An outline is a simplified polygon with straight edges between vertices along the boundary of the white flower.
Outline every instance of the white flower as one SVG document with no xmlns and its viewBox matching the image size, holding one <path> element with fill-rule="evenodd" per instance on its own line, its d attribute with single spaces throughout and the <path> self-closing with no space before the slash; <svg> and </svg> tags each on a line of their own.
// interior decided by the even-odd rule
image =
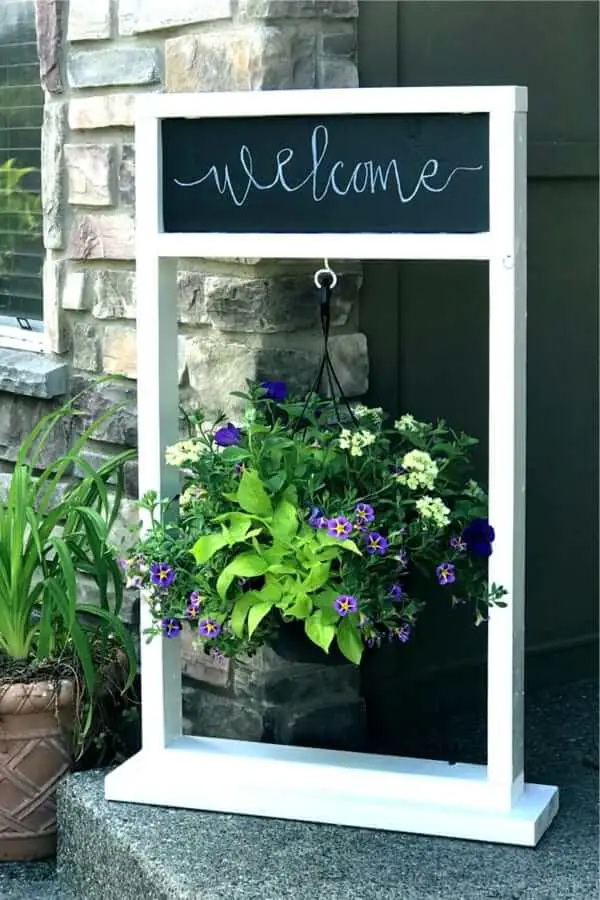
<svg viewBox="0 0 600 900">
<path fill-rule="evenodd" d="M 399 431 L 414 432 L 419 432 L 421 424 L 410 414 L 406 414 L 394 423 L 394 428 Z"/>
<path fill-rule="evenodd" d="M 182 509 L 196 502 L 202 500 L 207 494 L 206 489 L 199 485 L 191 485 L 182 492 L 179 498 L 179 504 Z"/>
<path fill-rule="evenodd" d="M 353 409 L 354 416 L 359 420 L 366 420 L 367 423 L 371 423 L 376 426 L 381 424 L 384 418 L 384 412 L 382 408 L 378 407 L 368 407 L 363 404 L 357 404 Z"/>
<path fill-rule="evenodd" d="M 431 522 L 440 528 L 444 528 L 448 525 L 450 520 L 449 516 L 450 510 L 439 497 L 424 496 L 416 501 L 416 510 L 424 521 Z"/>
<path fill-rule="evenodd" d="M 436 463 L 427 452 L 418 450 L 413 450 L 406 453 L 401 462 L 401 466 L 404 471 L 394 477 L 400 484 L 406 484 L 411 490 L 415 490 L 419 488 L 425 488 L 431 490 L 434 488 L 434 483 L 439 471 L 438 467 Z"/>
<path fill-rule="evenodd" d="M 338 442 L 341 449 L 349 450 L 351 456 L 355 457 L 359 457 L 363 455 L 363 449 L 376 441 L 376 434 L 365 429 L 354 433 L 347 429 L 343 428 Z"/>
<path fill-rule="evenodd" d="M 187 463 L 197 461 L 204 450 L 202 446 L 193 440 L 184 440 L 166 448 L 165 453 L 165 460 L 167 464 L 176 467 L 181 467 Z"/>
</svg>

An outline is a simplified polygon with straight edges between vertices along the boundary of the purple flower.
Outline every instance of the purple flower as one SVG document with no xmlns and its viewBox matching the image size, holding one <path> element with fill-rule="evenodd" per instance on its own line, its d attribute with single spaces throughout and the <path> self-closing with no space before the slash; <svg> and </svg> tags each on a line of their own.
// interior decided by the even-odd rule
<svg viewBox="0 0 600 900">
<path fill-rule="evenodd" d="M 462 552 L 467 549 L 467 545 L 461 536 L 454 536 L 450 538 L 449 544 L 452 549 Z"/>
<path fill-rule="evenodd" d="M 410 638 L 412 630 L 410 624 L 405 624 L 400 627 L 397 635 L 399 642 L 406 643 Z"/>
<path fill-rule="evenodd" d="M 264 381 L 260 383 L 260 385 L 264 392 L 264 398 L 278 402 L 282 402 L 286 399 L 287 389 L 285 382 L 281 381 Z"/>
<path fill-rule="evenodd" d="M 153 585 L 165 590 L 168 589 L 175 579 L 175 572 L 173 568 L 166 563 L 152 563 L 150 569 L 150 578 Z"/>
<path fill-rule="evenodd" d="M 393 602 L 401 602 L 403 599 L 403 587 L 398 583 L 394 583 L 390 588 L 388 594 L 392 601 Z"/>
<path fill-rule="evenodd" d="M 186 608 L 186 618 L 196 618 L 199 614 L 200 609 L 202 602 L 202 598 L 198 591 L 194 591 L 189 594 L 188 601 Z"/>
<path fill-rule="evenodd" d="M 363 526 L 373 521 L 375 514 L 373 509 L 370 505 L 361 502 L 356 505 L 355 508 L 356 526 L 360 525 Z"/>
<path fill-rule="evenodd" d="M 388 541 L 380 534 L 376 532 L 371 532 L 366 536 L 367 553 L 370 555 L 378 554 L 379 555 L 384 555 L 388 546 Z"/>
<path fill-rule="evenodd" d="M 352 530 L 352 525 L 347 518 L 343 516 L 339 516 L 328 520 L 327 523 L 328 536 L 342 540 L 348 537 Z"/>
<path fill-rule="evenodd" d="M 338 613 L 340 617 L 343 617 L 350 613 L 356 612 L 358 605 L 356 598 L 350 595 L 340 595 L 333 601 L 332 608 Z"/>
<path fill-rule="evenodd" d="M 168 638 L 174 638 L 178 636 L 181 631 L 182 627 L 180 620 L 176 618 L 163 618 L 161 621 L 161 627 L 164 636 Z"/>
<path fill-rule="evenodd" d="M 436 573 L 438 581 L 440 585 L 446 585 L 454 583 L 456 579 L 455 572 L 455 567 L 452 563 L 444 562 L 436 567 Z"/>
<path fill-rule="evenodd" d="M 122 574 L 125 574 L 128 566 L 127 561 L 123 556 L 119 555 L 116 559 L 117 566 Z"/>
<path fill-rule="evenodd" d="M 239 429 L 231 423 L 228 423 L 227 425 L 220 428 L 214 433 L 214 442 L 221 447 L 226 447 L 236 445 L 240 443 L 241 434 Z"/>
<path fill-rule="evenodd" d="M 489 557 L 493 551 L 491 545 L 495 538 L 495 531 L 486 518 L 477 518 L 472 520 L 462 533 L 462 538 L 466 545 L 468 550 L 476 555 L 483 557 Z"/>
<path fill-rule="evenodd" d="M 211 639 L 218 637 L 221 631 L 221 625 L 211 618 L 202 619 L 198 624 L 198 632 L 203 637 Z"/>
<path fill-rule="evenodd" d="M 314 506 L 310 511 L 309 516 L 307 521 L 310 527 L 315 528 L 313 529 L 326 528 L 327 527 L 328 521 L 327 517 L 323 515 L 320 509 Z"/>
</svg>

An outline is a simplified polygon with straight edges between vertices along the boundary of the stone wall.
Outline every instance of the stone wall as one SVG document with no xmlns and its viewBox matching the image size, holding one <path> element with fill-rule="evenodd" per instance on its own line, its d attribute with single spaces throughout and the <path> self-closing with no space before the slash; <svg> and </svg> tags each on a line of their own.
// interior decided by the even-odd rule
<svg viewBox="0 0 600 900">
<path fill-rule="evenodd" d="M 42 154 L 45 324 L 54 358 L 43 363 L 21 354 L 17 362 L 0 354 L 0 471 L 9 471 L 19 439 L 44 411 L 105 373 L 125 376 L 126 381 L 94 388 L 85 401 L 86 422 L 116 401 L 125 401 L 122 411 L 97 434 L 89 449 L 89 462 L 101 461 L 121 447 L 137 445 L 135 311 L 144 299 L 136 296 L 135 255 L 135 149 L 133 125 L 135 97 L 141 93 L 355 87 L 358 0 L 69 0 L 36 0 L 41 79 L 46 93 Z M 295 388 L 306 389 L 314 378 L 321 350 L 318 307 L 312 280 L 315 264 L 254 259 L 222 260 L 180 260 L 178 278 L 177 313 L 180 332 L 178 370 L 183 403 L 228 411 L 230 391 L 244 389 L 246 378 L 282 378 Z M 362 278 L 358 264 L 334 261 L 340 280 L 333 305 L 331 352 L 347 395 L 357 397 L 367 390 L 368 366 L 366 339 L 358 330 L 358 297 Z M 257 699 L 252 716 L 273 720 L 272 703 Z M 197 665 L 191 675 L 198 681 L 218 680 L 213 667 Z M 49 452 L 63 450 L 75 425 L 66 425 Z M 122 530 L 137 519 L 134 501 L 124 503 Z M 131 498 L 137 493 L 136 468 L 129 468 L 127 483 Z M 218 702 L 219 684 L 210 701 L 188 700 L 187 709 Z M 352 702 L 360 717 L 362 709 L 354 691 Z M 326 690 L 320 707 L 327 710 Z M 315 716 L 315 702 L 306 715 Z M 340 671 L 340 683 L 350 683 Z"/>
</svg>

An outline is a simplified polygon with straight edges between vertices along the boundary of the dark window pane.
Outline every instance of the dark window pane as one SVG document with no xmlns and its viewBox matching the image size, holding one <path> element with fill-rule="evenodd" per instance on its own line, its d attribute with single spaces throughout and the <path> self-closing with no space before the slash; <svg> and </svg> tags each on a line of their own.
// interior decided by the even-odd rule
<svg viewBox="0 0 600 900">
<path fill-rule="evenodd" d="M 40 157 L 43 93 L 40 84 L 36 42 L 34 0 L 0 0 L 0 316 L 23 317 L 38 320 L 42 318 L 42 221 L 39 198 L 40 190 Z"/>
</svg>

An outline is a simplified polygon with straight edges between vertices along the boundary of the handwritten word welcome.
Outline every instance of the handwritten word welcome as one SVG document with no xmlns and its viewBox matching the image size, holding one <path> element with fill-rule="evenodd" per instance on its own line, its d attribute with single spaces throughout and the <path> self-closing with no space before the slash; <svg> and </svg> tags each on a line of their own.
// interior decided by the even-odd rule
<svg viewBox="0 0 600 900">
<path fill-rule="evenodd" d="M 216 164 L 212 165 L 205 174 L 191 181 L 173 180 L 181 188 L 192 188 L 212 179 L 218 192 L 222 195 L 228 195 L 236 206 L 242 207 L 252 191 L 271 191 L 278 187 L 291 194 L 311 184 L 313 200 L 318 204 L 331 195 L 345 196 L 351 194 L 387 192 L 396 192 L 399 202 L 410 204 L 422 190 L 432 193 L 443 193 L 457 173 L 482 171 L 483 165 L 473 166 L 457 165 L 444 176 L 439 173 L 440 165 L 439 160 L 430 157 L 422 166 L 415 182 L 410 187 L 401 173 L 398 159 L 392 158 L 385 166 L 372 160 L 359 161 L 351 168 L 340 159 L 326 159 L 330 133 L 325 125 L 317 125 L 312 132 L 311 141 L 312 165 L 305 178 L 296 183 L 290 183 L 289 175 L 285 171 L 296 153 L 291 147 L 281 147 L 274 156 L 275 175 L 270 182 L 260 182 L 254 173 L 254 157 L 247 144 L 241 146 L 239 156 L 241 171 L 237 178 L 233 178 L 227 163 L 221 172 Z"/>
</svg>

